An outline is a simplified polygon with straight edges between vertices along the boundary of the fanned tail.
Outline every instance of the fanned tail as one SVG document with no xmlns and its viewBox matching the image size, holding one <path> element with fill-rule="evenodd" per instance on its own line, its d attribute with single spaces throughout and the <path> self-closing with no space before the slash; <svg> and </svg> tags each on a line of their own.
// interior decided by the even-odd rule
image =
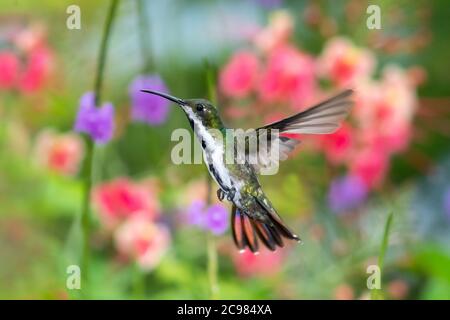
<svg viewBox="0 0 450 320">
<path fill-rule="evenodd" d="M 301 242 L 300 238 L 291 231 L 274 211 L 264 210 L 265 222 L 251 217 L 247 214 L 239 209 L 233 204 L 231 216 L 231 226 L 234 243 L 241 252 L 247 247 L 255 254 L 259 254 L 259 240 L 271 251 L 275 251 L 277 247 L 284 247 L 283 237 L 284 238 Z"/>
</svg>

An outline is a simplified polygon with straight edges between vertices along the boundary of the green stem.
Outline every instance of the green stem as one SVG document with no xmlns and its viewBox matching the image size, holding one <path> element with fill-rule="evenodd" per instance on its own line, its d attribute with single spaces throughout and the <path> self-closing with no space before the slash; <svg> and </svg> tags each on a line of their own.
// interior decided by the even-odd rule
<svg viewBox="0 0 450 320">
<path fill-rule="evenodd" d="M 218 258 L 216 242 L 213 234 L 208 231 L 207 238 L 207 245 L 208 265 L 207 265 L 210 290 L 210 295 L 211 299 L 215 300 L 219 298 L 218 271 Z M 215 80 L 212 69 L 208 62 L 209 61 L 205 61 L 206 71 L 206 78 L 209 100 L 215 105 L 217 105 L 216 86 Z M 208 187 L 207 201 L 208 207 L 212 202 L 212 178 L 208 173 L 208 181 L 207 179 Z"/>
<path fill-rule="evenodd" d="M 150 30 L 147 17 L 147 1 L 143 0 L 137 0 L 138 20 L 138 25 L 140 40 L 140 46 L 142 57 L 144 62 L 143 71 L 145 73 L 150 73 L 153 67 L 152 52 L 150 40 Z"/>
<path fill-rule="evenodd" d="M 205 60 L 204 65 L 205 63 L 206 73 L 206 81 L 209 99 L 213 105 L 218 106 L 217 91 L 217 87 L 215 77 L 215 75 L 211 66 L 208 60 Z"/>
<path fill-rule="evenodd" d="M 218 273 L 218 262 L 217 249 L 215 240 L 214 235 L 209 232 L 208 231 L 207 240 L 208 264 L 208 276 L 210 288 L 210 296 L 212 300 L 217 300 L 219 297 Z"/>
<path fill-rule="evenodd" d="M 91 221 L 89 213 L 90 209 L 90 200 L 92 185 L 93 158 L 94 152 L 94 143 L 89 137 L 85 137 L 85 142 L 87 147 L 86 152 L 85 163 L 86 163 L 83 180 L 83 195 L 81 217 L 81 224 L 83 244 L 82 245 L 82 254 L 81 267 L 82 281 L 83 295 L 86 299 L 88 297 L 89 273 L 90 257 L 90 243 Z"/>
<path fill-rule="evenodd" d="M 132 278 L 133 276 L 132 283 L 132 287 L 133 295 L 135 299 L 143 299 L 145 295 L 145 275 L 141 270 L 139 266 L 138 266 L 136 262 L 133 267 L 133 271 Z"/>
<path fill-rule="evenodd" d="M 93 173 L 95 145 L 91 138 L 86 138 L 86 151 L 83 191 L 81 219 L 81 225 L 83 241 L 81 261 L 82 279 L 83 296 L 87 299 L 89 290 L 89 277 L 90 255 L 91 220 L 90 213 L 91 191 L 93 182 L 92 173 Z M 94 87 L 95 105 L 98 106 L 101 101 L 101 91 L 103 80 L 107 49 L 110 35 L 111 27 L 119 0 L 111 0 L 111 1 L 105 25 L 99 54 Z"/>
<path fill-rule="evenodd" d="M 8 124 L 10 122 L 11 118 L 11 109 L 9 106 L 8 95 L 7 93 L 3 95 L 2 100 L 2 104 L 0 104 L 0 150 L 7 151 L 3 149 L 6 147 L 7 130 Z"/>
<path fill-rule="evenodd" d="M 106 60 L 107 48 L 109 41 L 110 33 L 115 14 L 119 0 L 111 0 L 111 2 L 105 25 L 104 24 L 103 36 L 99 53 L 98 60 L 96 76 L 94 87 L 95 96 L 95 100 L 97 107 L 100 103 L 101 99 L 100 97 L 103 80 L 104 68 Z"/>
<path fill-rule="evenodd" d="M 208 262 L 207 267 L 208 275 L 210 290 L 210 296 L 212 300 L 217 300 L 219 292 L 218 279 L 218 260 L 216 244 L 215 240 L 214 235 L 209 232 L 207 234 L 207 248 Z M 212 202 L 212 178 L 208 173 L 207 184 L 208 191 L 207 196 L 207 201 L 208 207 Z"/>
</svg>

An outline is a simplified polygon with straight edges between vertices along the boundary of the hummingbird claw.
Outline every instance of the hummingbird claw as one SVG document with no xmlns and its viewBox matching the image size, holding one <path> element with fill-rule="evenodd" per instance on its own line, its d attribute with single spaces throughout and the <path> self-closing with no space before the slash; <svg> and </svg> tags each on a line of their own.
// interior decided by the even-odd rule
<svg viewBox="0 0 450 320">
<path fill-rule="evenodd" d="M 237 189 L 233 188 L 229 190 L 227 194 L 227 200 L 229 201 L 233 201 L 236 191 L 236 190 Z"/>
<path fill-rule="evenodd" d="M 222 189 L 218 189 L 217 192 L 217 196 L 220 201 L 223 201 L 224 197 L 225 197 L 225 193 Z"/>
</svg>

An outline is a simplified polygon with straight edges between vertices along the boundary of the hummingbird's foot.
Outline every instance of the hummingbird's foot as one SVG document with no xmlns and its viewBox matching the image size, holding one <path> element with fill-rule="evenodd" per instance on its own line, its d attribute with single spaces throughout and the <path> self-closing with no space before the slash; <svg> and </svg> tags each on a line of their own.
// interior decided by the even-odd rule
<svg viewBox="0 0 450 320">
<path fill-rule="evenodd" d="M 229 201 L 233 201 L 236 191 L 236 189 L 234 188 L 232 188 L 228 191 L 227 196 L 227 200 Z"/>
<path fill-rule="evenodd" d="M 224 201 L 222 200 L 224 199 L 226 194 L 225 193 L 222 189 L 219 188 L 217 191 L 217 196 L 220 201 Z"/>
</svg>

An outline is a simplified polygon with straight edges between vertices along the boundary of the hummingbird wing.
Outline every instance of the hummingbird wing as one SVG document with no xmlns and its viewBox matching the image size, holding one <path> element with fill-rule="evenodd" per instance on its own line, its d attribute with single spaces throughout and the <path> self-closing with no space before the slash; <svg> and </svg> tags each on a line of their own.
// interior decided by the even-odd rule
<svg viewBox="0 0 450 320">
<path fill-rule="evenodd" d="M 349 97 L 353 94 L 353 90 L 349 89 L 340 93 L 333 97 L 292 116 L 257 129 L 257 131 L 264 129 L 270 130 L 275 129 L 282 133 L 318 134 L 327 134 L 335 132 L 339 127 L 342 120 L 346 117 L 353 102 Z"/>
<path fill-rule="evenodd" d="M 258 173 L 263 169 L 272 166 L 274 161 L 286 160 L 289 154 L 301 141 L 281 135 L 288 133 L 301 134 L 329 134 L 335 132 L 339 127 L 342 121 L 347 115 L 353 103 L 351 97 L 354 90 L 348 89 L 338 94 L 333 97 L 292 116 L 256 129 L 256 133 L 258 138 L 258 146 L 260 140 L 267 140 L 266 149 L 262 153 L 260 149 L 256 150 L 246 150 L 246 154 L 249 159 L 257 159 L 257 161 L 250 162 Z M 279 150 L 272 150 L 276 146 Z M 257 155 L 251 153 L 258 153 Z"/>
</svg>

